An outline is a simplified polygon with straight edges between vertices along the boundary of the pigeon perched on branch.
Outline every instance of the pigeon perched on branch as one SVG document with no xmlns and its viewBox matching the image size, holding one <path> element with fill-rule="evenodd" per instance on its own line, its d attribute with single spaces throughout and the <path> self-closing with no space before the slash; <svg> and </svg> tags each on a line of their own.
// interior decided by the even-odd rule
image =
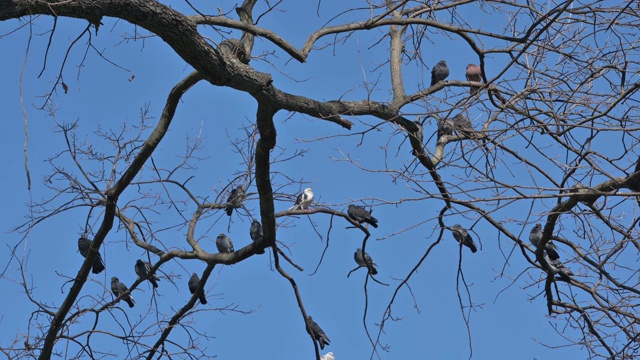
<svg viewBox="0 0 640 360">
<path fill-rule="evenodd" d="M 198 287 L 200 283 L 200 279 L 198 275 L 195 273 L 193 273 L 188 282 L 188 284 L 189 290 L 191 294 L 194 294 Z M 199 300 L 202 305 L 207 304 L 207 301 L 205 296 L 204 289 L 200 292 L 199 296 Z"/>
<path fill-rule="evenodd" d="M 122 294 L 126 293 L 128 290 L 127 286 L 120 282 L 118 278 L 116 277 L 112 277 L 111 280 L 111 289 L 116 298 L 120 296 Z M 120 299 L 123 300 L 127 303 L 130 308 L 133 308 L 135 304 L 134 300 L 130 293 L 125 295 Z"/>
<path fill-rule="evenodd" d="M 90 247 L 93 242 L 84 236 L 86 235 L 82 235 L 78 240 L 78 249 L 81 255 L 86 258 L 89 253 Z M 92 273 L 97 274 L 105 270 L 105 266 L 99 251 L 93 262 L 92 267 Z"/>
<path fill-rule="evenodd" d="M 479 66 L 475 64 L 468 64 L 466 70 L 466 79 L 469 81 L 477 82 L 481 83 L 482 81 L 482 74 L 480 66 Z M 471 95 L 475 94 L 479 91 L 480 87 L 481 86 L 471 86 L 470 89 L 470 93 Z"/>
<path fill-rule="evenodd" d="M 324 332 L 317 323 L 313 320 L 311 316 L 308 316 L 307 318 L 309 325 L 311 329 L 313 338 L 319 343 L 321 349 L 324 349 L 325 346 L 330 344 L 330 340 Z"/>
<path fill-rule="evenodd" d="M 542 238 L 543 233 L 541 224 L 537 223 L 531 230 L 529 237 L 530 242 L 537 248 Z M 556 260 L 560 257 L 557 251 L 557 247 L 549 240 L 545 246 L 545 250 L 551 260 Z"/>
<path fill-rule="evenodd" d="M 444 60 L 440 60 L 434 67 L 431 72 L 432 76 L 431 77 L 431 87 L 440 81 L 444 80 L 448 77 L 449 73 L 449 69 Z"/>
<path fill-rule="evenodd" d="M 376 275 L 378 272 L 376 268 L 374 268 L 378 265 L 371 259 L 370 255 L 365 252 L 363 258 L 363 251 L 360 247 L 355 251 L 354 255 L 354 259 L 357 264 L 361 267 L 363 267 L 367 268 L 369 273 L 372 275 Z"/>
<path fill-rule="evenodd" d="M 258 248 L 256 251 L 257 254 L 264 254 L 265 252 L 264 248 L 263 233 L 263 229 L 261 224 L 258 220 L 254 219 L 250 228 L 250 236 L 252 240 Z"/>
<path fill-rule="evenodd" d="M 147 262 L 141 261 L 143 260 L 138 259 L 134 267 L 136 273 L 140 278 L 145 279 L 152 283 L 153 287 L 156 288 L 158 287 L 157 281 L 160 280 L 158 276 L 154 274 L 151 274 L 151 265 Z"/>
<path fill-rule="evenodd" d="M 468 137 L 472 137 L 476 132 L 476 131 L 468 118 L 462 112 L 453 117 L 452 121 L 454 128 L 457 132 L 462 134 Z"/>
<path fill-rule="evenodd" d="M 230 253 L 234 252 L 234 249 L 232 240 L 226 234 L 222 233 L 220 234 L 219 234 L 216 240 L 216 244 L 217 248 L 220 253 Z"/>
<path fill-rule="evenodd" d="M 477 247 L 473 240 L 471 236 L 466 229 L 462 228 L 460 224 L 455 224 L 451 230 L 455 239 L 462 245 L 469 247 L 473 253 L 477 253 Z"/>
<path fill-rule="evenodd" d="M 244 190 L 242 186 L 238 186 L 231 191 L 229 196 L 227 200 L 227 204 L 225 210 L 228 216 L 232 215 L 234 209 L 242 207 L 242 202 L 244 199 L 244 194 L 245 196 Z"/>
<path fill-rule="evenodd" d="M 347 213 L 349 217 L 360 225 L 363 221 L 370 224 L 375 228 L 379 227 L 378 226 L 378 220 L 370 214 L 371 213 L 364 208 L 356 205 L 349 204 Z"/>
<path fill-rule="evenodd" d="M 312 202 L 314 198 L 314 196 L 313 192 L 311 188 L 306 188 L 297 198 L 295 203 L 292 207 L 288 209 L 289 211 L 296 210 L 304 210 L 308 209 Z"/>
</svg>

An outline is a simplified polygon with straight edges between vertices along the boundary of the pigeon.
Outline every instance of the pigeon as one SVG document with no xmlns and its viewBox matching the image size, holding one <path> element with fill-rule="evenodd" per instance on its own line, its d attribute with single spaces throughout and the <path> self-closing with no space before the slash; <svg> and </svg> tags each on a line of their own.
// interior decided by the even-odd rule
<svg viewBox="0 0 640 360">
<path fill-rule="evenodd" d="M 81 255 L 85 258 L 89 253 L 89 251 L 92 241 L 87 238 L 83 235 L 78 239 L 78 249 Z M 101 256 L 99 252 L 98 253 L 92 264 L 92 273 L 98 274 L 105 270 L 105 266 Z"/>
<path fill-rule="evenodd" d="M 121 283 L 117 277 L 112 277 L 111 280 L 111 289 L 113 293 L 116 297 L 118 297 L 128 291 L 128 288 L 122 283 Z M 127 303 L 130 308 L 133 308 L 135 304 L 134 300 L 131 294 L 126 294 L 120 299 L 123 300 Z"/>
<path fill-rule="evenodd" d="M 418 131 L 412 132 L 407 129 L 408 133 L 409 131 L 409 136 L 413 136 L 421 143 L 419 144 L 423 144 L 424 134 L 424 130 L 423 126 L 420 121 L 419 116 L 414 122 L 415 125 Z M 411 153 L 417 156 L 419 153 L 412 149 Z M 423 145 L 421 145 L 422 149 Z"/>
<path fill-rule="evenodd" d="M 458 224 L 455 224 L 451 230 L 455 239 L 462 245 L 469 247 L 473 253 L 477 253 L 477 247 L 472 238 L 467 231 Z"/>
<path fill-rule="evenodd" d="M 370 255 L 365 252 L 364 255 L 364 259 L 363 256 L 363 252 L 361 248 L 359 248 L 355 251 L 354 255 L 354 259 L 357 264 L 361 267 L 366 267 L 371 275 L 376 275 L 378 272 L 376 268 L 374 268 L 378 265 L 371 259 Z"/>
<path fill-rule="evenodd" d="M 307 318 L 309 326 L 311 330 L 312 334 L 311 334 L 316 341 L 318 341 L 321 349 L 324 349 L 325 346 L 330 344 L 330 340 L 324 332 L 317 323 L 313 320 L 311 316 L 308 316 Z"/>
<path fill-rule="evenodd" d="M 452 120 L 446 119 L 438 119 L 438 138 L 439 140 L 442 136 L 449 135 L 453 135 L 454 124 Z"/>
<path fill-rule="evenodd" d="M 559 259 L 551 260 L 545 251 L 542 255 L 549 265 L 554 275 L 559 275 L 559 278 L 566 281 L 570 281 L 571 277 L 575 274 L 563 264 Z"/>
<path fill-rule="evenodd" d="M 473 136 L 471 135 L 476 132 L 468 118 L 462 113 L 455 115 L 452 120 L 454 128 L 457 132 L 469 137 Z"/>
<path fill-rule="evenodd" d="M 244 196 L 244 190 L 241 185 L 232 190 L 227 200 L 227 204 L 225 208 L 227 215 L 231 216 L 233 212 L 233 209 L 241 207 Z"/>
<path fill-rule="evenodd" d="M 431 72 L 432 76 L 431 77 L 431 86 L 433 86 L 434 85 L 440 81 L 444 80 L 448 77 L 449 73 L 449 69 L 444 60 L 440 60 L 434 67 Z"/>
<path fill-rule="evenodd" d="M 151 267 L 150 263 L 142 261 L 143 260 L 138 259 L 134 267 L 136 274 L 141 278 L 149 280 L 152 284 L 154 288 L 158 287 L 157 281 L 160 280 L 158 276 L 154 274 L 151 274 Z"/>
<path fill-rule="evenodd" d="M 194 294 L 200 284 L 200 280 L 199 276 L 195 273 L 193 273 L 188 282 L 188 284 L 189 290 L 191 294 Z M 203 290 L 199 295 L 199 299 L 201 304 L 207 304 L 207 301 L 205 296 L 204 289 Z"/>
<path fill-rule="evenodd" d="M 226 234 L 222 233 L 220 234 L 219 234 L 216 240 L 216 244 L 217 248 L 220 253 L 230 253 L 234 252 L 234 249 L 232 240 Z"/>
<path fill-rule="evenodd" d="M 306 188 L 297 198 L 295 203 L 294 206 L 288 209 L 289 211 L 294 210 L 304 210 L 308 209 L 314 198 L 314 196 L 313 192 L 311 188 Z"/>
<path fill-rule="evenodd" d="M 263 254 L 265 253 L 263 240 L 263 229 L 261 224 L 258 220 L 254 219 L 250 228 L 250 236 L 253 242 L 256 243 L 257 247 L 256 253 L 259 254 Z"/>
<path fill-rule="evenodd" d="M 419 141 L 421 143 L 423 142 L 424 134 L 424 129 L 419 119 L 416 119 L 414 122 L 418 130 L 414 134 L 414 135 Z"/>
<path fill-rule="evenodd" d="M 365 208 L 356 205 L 350 204 L 348 207 L 347 215 L 348 213 L 349 218 L 358 223 L 359 226 L 363 222 L 371 224 L 374 228 L 378 228 L 378 220 L 372 216 L 370 212 L 368 212 Z"/>
<path fill-rule="evenodd" d="M 537 223 L 532 229 L 530 233 L 529 238 L 530 242 L 537 248 L 542 238 L 543 233 L 541 224 Z M 556 260 L 560 257 L 557 251 L 557 247 L 550 241 L 545 245 L 545 250 L 551 260 Z"/>
<path fill-rule="evenodd" d="M 480 66 L 479 66 L 475 64 L 468 64 L 466 68 L 466 79 L 469 81 L 478 82 L 482 83 L 482 74 Z M 479 91 L 480 87 L 478 86 L 471 86 L 470 89 L 470 93 L 471 95 L 475 94 Z"/>
</svg>

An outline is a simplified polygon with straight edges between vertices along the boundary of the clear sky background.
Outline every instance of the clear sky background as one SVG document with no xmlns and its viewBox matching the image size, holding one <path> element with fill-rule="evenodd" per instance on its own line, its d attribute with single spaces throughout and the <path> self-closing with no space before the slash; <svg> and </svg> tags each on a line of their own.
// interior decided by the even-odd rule
<svg viewBox="0 0 640 360">
<path fill-rule="evenodd" d="M 11 231 L 28 220 L 29 206 L 54 195 L 49 186 L 67 186 L 57 175 L 46 183 L 53 169 L 47 160 L 61 153 L 54 162 L 77 176 L 78 172 L 65 150 L 65 141 L 54 123 L 78 122 L 77 141 L 90 143 L 96 151 L 113 155 L 113 145 L 95 135 L 98 129 L 118 132 L 122 126 L 139 127 L 140 110 L 148 105 L 153 126 L 172 87 L 193 70 L 160 39 L 150 36 L 145 30 L 105 17 L 97 36 L 92 28 L 91 43 L 111 61 L 133 72 L 135 76 L 107 62 L 90 49 L 82 63 L 88 40 L 85 35 L 71 51 L 63 72 L 68 94 L 58 85 L 49 105 L 56 109 L 54 117 L 39 109 L 57 76 L 68 45 L 86 28 L 86 20 L 59 19 L 44 69 L 44 53 L 53 21 L 51 17 L 35 19 L 27 55 L 29 25 L 9 35 L 19 21 L 0 22 L 2 54 L 0 62 L 4 133 L 0 144 L 5 194 L 1 221 L 6 247 L 0 258 L 3 264 L 0 344 L 5 347 L 17 338 L 21 344 L 36 306 L 25 298 L 17 260 L 24 260 L 33 297 L 56 309 L 60 305 L 84 259 L 77 253 L 77 239 L 84 231 L 88 208 L 82 206 L 44 221 L 28 233 Z M 367 281 L 364 268 L 345 277 L 355 266 L 352 253 L 362 245 L 363 234 L 344 221 L 324 214 L 279 219 L 278 239 L 289 247 L 289 256 L 305 270 L 301 273 L 285 263 L 283 267 L 296 279 L 307 310 L 333 341 L 321 354 L 332 351 L 338 359 L 369 359 L 373 350 L 362 323 L 375 338 L 384 311 L 398 285 L 438 236 L 436 218 L 443 204 L 438 199 L 398 202 L 402 199 L 423 198 L 414 185 L 383 172 L 367 173 L 345 160 L 346 156 L 371 169 L 384 169 L 385 162 L 395 169 L 415 168 L 406 135 L 392 124 L 383 124 L 363 137 L 349 136 L 381 122 L 370 117 L 350 118 L 355 124 L 352 131 L 304 115 L 279 112 L 276 117 L 278 148 L 285 158 L 303 149 L 304 156 L 272 166 L 274 170 L 301 182 L 276 189 L 277 193 L 295 195 L 308 186 L 314 189 L 317 205 L 342 210 L 357 198 L 374 205 L 380 227 L 373 230 L 366 250 L 379 265 L 378 279 L 389 286 Z M 565 321 L 547 316 L 541 271 L 531 267 L 509 240 L 498 238 L 496 232 L 472 214 L 451 212 L 446 225 L 474 226 L 472 234 L 481 249 L 476 255 L 463 248 L 462 268 L 473 305 L 467 333 L 457 294 L 459 248 L 448 231 L 409 283 L 413 293 L 403 286 L 391 308 L 395 321 L 388 321 L 380 341 L 389 351 L 377 350 L 382 359 L 460 359 L 472 356 L 477 359 L 578 359 L 586 356 L 579 346 L 567 347 L 559 332 L 576 339 L 578 334 L 564 327 Z M 217 266 L 206 288 L 209 303 L 187 320 L 209 339 L 192 332 L 190 337 L 221 359 L 295 359 L 312 359 L 313 349 L 289 282 L 273 270 L 270 251 L 233 266 Z M 190 179 L 191 192 L 213 201 L 243 167 L 242 158 L 228 145 L 254 123 L 257 102 L 244 93 L 200 82 L 183 97 L 170 130 L 152 158 L 160 169 L 178 165 L 189 141 L 203 140 L 192 171 L 180 170 L 175 175 L 176 180 Z M 388 41 L 377 42 L 387 28 L 354 33 L 339 44 L 311 52 L 308 62 L 302 65 L 264 39 L 257 38 L 251 65 L 274 76 L 274 84 L 284 91 L 321 100 L 366 98 L 368 87 L 374 100 L 389 101 Z M 204 271 L 204 262 L 179 260 L 164 264 L 157 293 L 146 282 L 134 291 L 135 308 L 113 313 L 119 321 L 143 319 L 150 326 L 158 313 L 169 316 L 190 298 L 186 283 L 191 273 Z M 134 262 L 148 255 L 133 245 L 123 228 L 115 226 L 101 249 L 107 271 L 91 276 L 78 301 L 83 306 L 111 300 L 109 282 L 112 275 L 129 285 L 135 281 Z M 261 19 L 258 25 L 272 30 L 299 47 L 309 34 L 345 9 L 341 1 L 321 1 L 318 18 L 316 4 L 288 0 L 282 12 L 272 12 Z M 430 34 L 420 48 L 425 64 L 404 66 L 406 92 L 418 91 L 418 83 L 428 82 L 431 67 L 443 58 L 452 70 L 449 79 L 464 80 L 465 65 L 479 61 L 462 39 Z M 224 231 L 234 240 L 236 250 L 249 243 L 250 221 L 260 213 L 254 183 L 244 209 L 229 218 L 221 211 L 211 213 L 198 224 L 199 243 L 206 251 L 215 252 L 215 236 Z M 187 247 L 177 211 L 170 206 L 160 206 L 148 216 L 166 248 Z M 509 229 L 527 240 L 530 225 L 541 218 L 519 218 L 529 212 L 530 203 L 522 202 L 493 215 L 510 223 Z M 409 119 L 436 107 L 444 97 L 449 105 L 466 94 L 467 88 L 452 88 L 439 92 L 420 103 L 403 109 Z M 476 4 L 455 12 L 471 25 L 498 31 L 500 15 L 478 14 Z M 27 189 L 23 150 L 25 136 L 20 100 L 21 90 L 28 119 L 28 150 L 32 189 Z M 193 2 L 204 13 L 233 12 L 234 1 L 198 2 Z M 96 335 L 118 358 L 128 357 L 122 343 L 106 336 Z M 460 160 L 457 166 L 441 169 L 442 176 L 452 180 L 469 177 Z M 497 54 L 487 60 L 487 72 L 492 76 L 508 59 Z M 335 18 L 331 25 L 368 17 L 368 9 Z M 430 148 L 435 147 L 435 123 L 425 122 L 425 140 Z M 107 315 L 98 327 L 123 335 L 123 330 Z M 121 205 L 140 197 L 133 185 L 120 198 Z M 468 111 L 476 127 L 485 115 L 479 106 Z M 174 331 L 170 340 L 185 343 L 188 337 L 183 330 Z M 196 209 L 192 202 L 180 205 L 184 216 L 190 217 Z M 495 170 L 517 182 L 519 174 L 509 174 L 507 163 Z M 100 224 L 100 213 L 89 220 L 91 237 Z M 277 212 L 292 206 L 292 201 L 283 197 L 276 204 Z M 532 214 L 541 215 L 549 204 L 536 202 Z M 16 259 L 10 260 L 9 249 L 21 241 Z M 171 2 L 172 7 L 193 14 L 181 1 Z M 208 28 L 202 31 L 217 43 L 221 37 Z M 423 184 L 432 195 L 438 192 L 434 185 L 426 180 Z M 458 286 L 465 306 L 469 302 L 464 286 Z M 139 179 L 155 177 L 148 166 Z M 76 331 L 90 326 L 88 318 L 81 320 Z M 71 199 L 67 194 L 53 201 L 57 205 Z M 172 195 L 184 199 L 178 188 L 169 187 Z M 329 241 L 329 247 L 318 269 L 314 272 Z M 414 176 L 429 179 L 419 168 Z M 29 336 L 41 334 L 34 325 Z M 41 314 L 37 320 L 47 324 L 49 320 Z M 282 176 L 274 175 L 275 182 L 284 183 Z M 460 155 L 461 143 L 453 145 Z M 240 37 L 235 30 L 227 37 Z M 130 39 L 138 30 L 138 41 Z"/>
</svg>

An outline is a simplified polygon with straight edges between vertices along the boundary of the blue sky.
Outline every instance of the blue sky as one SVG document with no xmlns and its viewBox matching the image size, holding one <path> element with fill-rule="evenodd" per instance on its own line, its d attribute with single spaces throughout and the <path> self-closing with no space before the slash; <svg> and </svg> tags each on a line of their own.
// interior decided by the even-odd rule
<svg viewBox="0 0 640 360">
<path fill-rule="evenodd" d="M 96 129 L 118 131 L 123 125 L 138 126 L 140 109 L 148 105 L 154 126 L 170 89 L 192 70 L 158 38 L 123 42 L 121 36 L 134 30 L 130 25 L 107 18 L 92 43 L 112 61 L 132 71 L 136 77 L 100 59 L 92 49 L 77 75 L 87 38 L 73 50 L 63 76 L 70 89 L 65 95 L 58 86 L 50 104 L 56 109 L 55 118 L 38 109 L 56 77 L 67 45 L 81 33 L 87 21 L 60 19 L 43 74 L 39 77 L 52 17 L 38 18 L 21 86 L 29 123 L 29 166 L 32 182 L 32 192 L 27 191 L 23 152 L 24 132 L 20 101 L 20 73 L 26 50 L 27 28 L 0 39 L 7 53 L 0 58 L 5 130 L 1 147 L 6 192 L 2 226 L 6 245 L 11 247 L 23 239 L 16 252 L 20 260 L 24 259 L 33 296 L 53 307 L 59 306 L 82 262 L 75 242 L 84 229 L 88 208 L 80 207 L 44 221 L 27 234 L 10 230 L 26 221 L 30 204 L 53 196 L 43 181 L 53 171 L 47 160 L 65 149 L 64 139 L 54 124 L 78 121 L 77 137 L 105 153 L 114 153 L 112 145 L 95 137 Z M 338 136 L 358 133 L 381 121 L 368 117 L 357 118 L 352 132 L 306 115 L 279 112 L 276 117 L 279 150 L 287 157 L 304 148 L 305 155 L 272 167 L 305 184 L 291 184 L 277 191 L 293 195 L 311 186 L 320 205 L 346 211 L 346 205 L 359 198 L 370 204 L 389 203 L 375 208 L 380 227 L 373 230 L 366 250 L 379 265 L 379 279 L 390 287 L 367 281 L 366 323 L 373 337 L 394 290 L 438 236 L 436 217 L 443 204 L 437 198 L 403 202 L 399 200 L 425 197 L 410 183 L 393 180 L 391 173 L 368 173 L 343 160 L 347 156 L 369 169 L 384 169 L 385 161 L 398 170 L 413 162 L 405 133 L 388 123 L 367 134 L 361 147 L 360 136 Z M 472 233 L 481 249 L 476 255 L 463 248 L 462 267 L 474 307 L 470 312 L 469 330 L 474 358 L 523 359 L 583 358 L 587 355 L 578 347 L 568 347 L 552 327 L 565 324 L 547 316 L 542 284 L 534 284 L 543 274 L 526 262 L 518 249 L 506 260 L 514 245 L 471 213 L 458 213 L 458 208 L 447 217 L 448 224 L 475 225 Z M 211 354 L 223 359 L 263 357 L 286 359 L 312 358 L 313 350 L 289 283 L 273 269 L 269 255 L 255 256 L 235 266 L 217 266 L 206 287 L 209 304 L 186 320 L 211 339 L 191 334 Z M 285 263 L 284 269 L 295 278 L 307 309 L 333 342 L 321 354 L 332 351 L 338 359 L 368 359 L 373 349 L 362 326 L 365 309 L 365 269 L 346 276 L 355 266 L 352 253 L 362 245 L 363 234 L 340 219 L 333 219 L 328 250 L 317 272 L 312 275 L 326 246 L 330 217 L 325 214 L 284 219 L 277 238 L 289 247 L 289 256 L 305 270 L 301 273 Z M 404 286 L 393 304 L 392 315 L 400 321 L 387 321 L 381 341 L 389 351 L 378 349 L 381 359 L 445 358 L 454 359 L 470 357 L 469 338 L 456 293 L 459 248 L 448 231 L 409 282 L 413 295 Z M 243 127 L 253 125 L 256 103 L 249 95 L 201 82 L 184 95 L 169 133 L 153 157 L 157 167 L 171 168 L 180 162 L 187 142 L 200 136 L 202 145 L 194 171 L 177 171 L 175 178 L 183 181 L 192 176 L 189 188 L 198 196 L 214 199 L 243 166 L 241 157 L 230 150 L 229 142 L 243 135 Z M 312 52 L 307 63 L 299 64 L 265 40 L 257 39 L 254 57 L 274 50 L 268 63 L 255 58 L 251 65 L 274 76 L 274 84 L 282 90 L 320 100 L 366 98 L 366 82 L 379 82 L 371 96 L 378 101 L 390 100 L 386 60 L 387 43 L 375 44 L 383 29 L 353 34 L 343 45 Z M 164 264 L 156 295 L 145 282 L 133 294 L 137 303 L 134 309 L 123 308 L 130 319 L 151 327 L 156 316 L 169 316 L 189 299 L 186 283 L 191 273 L 204 271 L 204 262 L 179 260 Z M 109 278 L 115 275 L 126 284 L 133 284 L 135 260 L 148 256 L 134 246 L 122 228 L 113 228 L 101 250 L 108 270 L 98 275 L 91 274 L 78 302 L 85 307 L 95 300 L 110 301 Z M 478 61 L 462 40 L 435 35 L 420 48 L 428 69 L 409 64 L 404 69 L 407 92 L 415 91 L 437 61 L 445 58 L 451 70 L 450 79 L 463 80 L 466 63 Z M 17 263 L 6 250 L 0 258 L 8 265 L 1 282 L 3 291 L 15 295 L 5 296 L 0 345 L 6 346 L 17 338 L 20 344 L 35 306 L 26 300 Z M 259 22 L 299 47 L 310 32 L 336 13 L 336 2 L 321 2 L 321 18 L 316 18 L 315 5 L 310 9 L 295 1 L 287 4 L 288 12 L 268 14 Z M 255 194 L 245 204 L 246 211 L 229 219 L 222 211 L 208 214 L 197 227 L 200 244 L 206 251 L 215 252 L 214 238 L 223 231 L 233 239 L 237 249 L 249 243 L 251 216 L 258 216 L 259 206 Z M 164 204 L 148 215 L 164 247 L 187 247 L 178 213 Z M 528 236 L 518 212 L 527 215 L 530 203 L 521 203 L 496 212 L 512 232 Z M 425 108 L 444 106 L 438 100 L 446 97 L 449 105 L 467 92 L 455 87 L 436 94 L 424 103 L 404 109 L 409 120 Z M 462 161 L 440 172 L 449 182 L 468 186 Z M 119 358 L 127 357 L 121 343 L 99 334 L 99 340 Z M 105 316 L 99 327 L 118 334 L 122 332 L 112 317 Z M 54 163 L 78 174 L 69 157 L 63 153 Z M 132 186 L 120 199 L 121 205 L 140 196 Z M 496 72 L 506 59 L 496 55 L 486 70 Z M 422 184 L 432 195 L 438 191 L 418 169 Z M 192 202 L 178 207 L 188 219 L 196 209 Z M 17 27 L 17 21 L 0 22 L 0 34 Z M 186 342 L 185 331 L 175 330 L 170 340 Z M 538 216 L 546 210 L 546 202 L 537 202 L 532 213 Z M 512 182 L 507 162 L 496 169 Z M 480 106 L 470 110 L 472 120 L 484 117 Z M 435 133 L 435 123 L 426 123 L 425 139 Z M 229 12 L 235 3 L 224 1 L 214 4 Z M 101 215 L 96 213 L 89 223 L 96 232 Z M 290 207 L 291 201 L 278 201 L 276 211 Z M 139 179 L 149 179 L 155 175 L 146 167 Z M 199 3 L 206 12 L 217 12 L 211 4 Z M 78 323 L 76 331 L 88 327 L 88 317 Z M 114 311 L 115 320 L 124 321 L 123 312 Z M 170 194 L 185 198 L 174 186 Z M 205 31 L 213 39 L 220 41 L 212 31 Z M 158 186 L 148 188 L 165 195 Z M 466 306 L 466 291 L 460 288 Z M 571 329 L 560 329 L 575 337 Z M 248 192 L 257 192 L 253 183 Z"/>
</svg>

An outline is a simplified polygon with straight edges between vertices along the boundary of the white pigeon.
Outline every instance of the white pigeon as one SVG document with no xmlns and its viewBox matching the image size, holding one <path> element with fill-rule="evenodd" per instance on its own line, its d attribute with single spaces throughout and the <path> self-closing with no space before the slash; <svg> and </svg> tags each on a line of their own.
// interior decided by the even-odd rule
<svg viewBox="0 0 640 360">
<path fill-rule="evenodd" d="M 311 188 L 306 188 L 297 198 L 295 203 L 294 206 L 288 209 L 289 211 L 294 210 L 304 210 L 308 209 L 314 198 L 314 196 L 313 192 Z"/>
<path fill-rule="evenodd" d="M 335 360 L 334 354 L 332 352 L 328 352 L 328 353 L 321 357 L 321 360 Z"/>
</svg>

